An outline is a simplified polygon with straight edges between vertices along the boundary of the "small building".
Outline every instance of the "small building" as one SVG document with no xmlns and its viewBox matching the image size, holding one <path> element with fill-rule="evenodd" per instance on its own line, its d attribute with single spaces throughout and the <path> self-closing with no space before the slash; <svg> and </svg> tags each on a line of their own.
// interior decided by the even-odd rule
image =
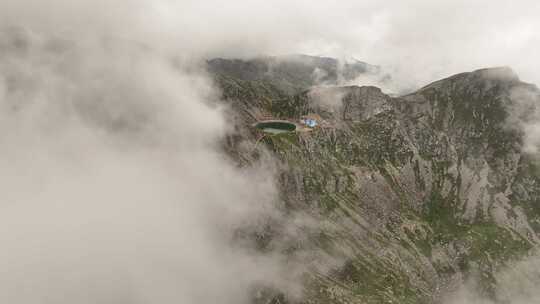
<svg viewBox="0 0 540 304">
<path fill-rule="evenodd" d="M 322 119 L 319 115 L 315 114 L 307 114 L 309 115 L 302 116 L 300 120 L 300 123 L 307 127 L 312 128 L 314 128 L 319 125 L 319 124 L 322 120 Z"/>
<path fill-rule="evenodd" d="M 308 127 L 313 128 L 317 126 L 317 122 L 316 120 L 307 118 L 308 119 L 301 119 L 301 123 Z"/>
</svg>

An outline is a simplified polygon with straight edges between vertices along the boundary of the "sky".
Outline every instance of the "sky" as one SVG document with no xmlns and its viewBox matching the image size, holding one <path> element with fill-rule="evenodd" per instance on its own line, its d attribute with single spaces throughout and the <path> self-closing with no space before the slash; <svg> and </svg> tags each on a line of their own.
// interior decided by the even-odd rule
<svg viewBox="0 0 540 304">
<path fill-rule="evenodd" d="M 219 93 L 208 78 L 194 67 L 198 61 L 213 57 L 248 57 L 297 53 L 353 58 L 381 66 L 406 88 L 419 87 L 444 76 L 488 66 L 510 66 L 526 81 L 540 83 L 537 55 L 540 44 L 540 5 L 535 1 L 339 1 L 267 1 L 67 0 L 4 0 L 0 2 L 0 178 L 0 241 L 2 248 L 0 255 L 0 303 L 45 303 L 247 303 L 249 287 L 256 282 L 285 289 L 296 289 L 290 266 L 278 255 L 264 255 L 230 244 L 235 231 L 244 225 L 255 225 L 269 217 L 279 216 L 272 162 L 264 159 L 250 168 L 240 168 L 221 154 L 216 144 L 231 132 L 225 112 L 217 103 Z"/>
<path fill-rule="evenodd" d="M 421 86 L 438 78 L 465 71 L 492 66 L 510 66 L 526 81 L 540 83 L 537 55 L 540 45 L 539 21 L 540 3 L 532 0 L 513 1 L 501 0 L 496 2 L 484 0 L 431 1 L 427 0 L 381 1 L 368 0 L 356 1 L 345 0 L 338 3 L 326 0 L 310 1 L 299 0 L 287 1 L 238 0 L 224 5 L 222 1 L 207 0 L 203 1 L 143 0 L 80 1 L 53 0 L 44 5 L 38 0 L 3 1 L 4 11 L 13 11 L 2 22 L 31 22 L 62 35 L 97 29 L 115 36 L 160 46 L 166 46 L 187 56 L 216 57 L 250 57 L 258 55 L 301 53 L 357 59 L 385 67 L 402 83 L 412 86 Z"/>
<path fill-rule="evenodd" d="M 490 1 L 484 0 L 432 1 L 424 0 L 390 1 L 332 1 L 256 1 L 236 1 L 225 6 L 216 1 L 200 1 L 192 4 L 181 2 L 177 11 L 163 8 L 158 11 L 170 22 L 170 27 L 182 28 L 181 41 L 205 50 L 206 56 L 254 56 L 260 54 L 278 54 L 303 53 L 356 59 L 383 66 L 400 82 L 413 87 L 421 86 L 439 78 L 466 71 L 493 66 L 510 66 L 526 81 L 540 83 L 537 54 L 540 47 L 539 19 L 540 5 L 537 1 Z"/>
</svg>

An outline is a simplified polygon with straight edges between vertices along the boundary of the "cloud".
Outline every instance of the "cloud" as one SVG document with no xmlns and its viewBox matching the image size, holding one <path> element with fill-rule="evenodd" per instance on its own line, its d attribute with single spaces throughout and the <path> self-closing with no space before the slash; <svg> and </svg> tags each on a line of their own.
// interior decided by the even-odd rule
<svg viewBox="0 0 540 304">
<path fill-rule="evenodd" d="M 535 30 L 539 24 L 540 3 L 530 0 L 520 1 L 519 5 L 505 0 L 494 5 L 489 0 L 467 1 L 438 1 L 418 0 L 385 2 L 375 1 L 340 1 L 339 6 L 332 1 L 277 0 L 270 3 L 261 0 L 239 1 L 225 5 L 216 0 L 192 1 L 152 0 L 72 1 L 54 0 L 46 5 L 27 0 L 23 1 L 2 1 L 3 11 L 13 11 L 6 15 L 2 22 L 31 22 L 63 34 L 97 28 L 127 39 L 141 40 L 157 46 L 174 47 L 192 55 L 242 57 L 270 54 L 304 53 L 336 56 L 342 58 L 354 57 L 373 64 L 381 65 L 392 74 L 402 89 L 418 88 L 436 79 L 460 72 L 491 66 L 512 66 L 524 80 L 539 83 L 540 77 L 535 66 L 537 49 L 540 45 L 540 35 Z"/>
<path fill-rule="evenodd" d="M 415 89 L 437 79 L 456 73 L 492 66 L 511 66 L 524 80 L 539 83 L 540 77 L 536 68 L 536 51 L 540 46 L 540 34 L 535 30 L 539 25 L 540 4 L 534 1 L 521 1 L 519 5 L 509 1 L 502 1 L 495 5 L 486 0 L 474 1 L 434 1 L 421 0 L 384 2 L 376 1 L 340 1 L 339 6 L 330 1 L 278 1 L 270 5 L 257 1 L 238 1 L 219 11 L 213 1 L 205 1 L 204 7 L 188 7 L 185 14 L 191 16 L 208 16 L 200 21 L 211 20 L 212 24 L 202 24 L 193 31 L 208 32 L 222 39 L 210 39 L 218 44 L 219 54 L 234 56 L 262 53 L 285 53 L 298 52 L 319 55 L 330 55 L 342 58 L 354 57 L 367 62 L 380 65 L 392 75 L 401 90 Z"/>
<path fill-rule="evenodd" d="M 540 147 L 540 110 L 538 107 L 538 103 L 540 100 L 540 91 L 535 85 L 522 85 L 512 89 L 510 96 L 512 103 L 509 108 L 510 115 L 507 121 L 508 127 L 520 130 L 523 134 L 523 152 L 533 155 L 538 153 L 538 147 Z"/>
<path fill-rule="evenodd" d="M 447 297 L 444 301 L 445 304 L 493 304 L 497 303 L 520 304 L 530 304 L 537 303 L 540 293 L 537 287 L 540 282 L 540 259 L 536 253 L 520 261 L 517 261 L 499 270 L 495 275 L 497 283 L 493 300 L 483 296 L 478 293 L 478 281 L 481 280 L 480 276 L 470 279 L 456 292 Z"/>
<path fill-rule="evenodd" d="M 108 13 L 99 2 L 88 6 L 64 2 L 53 3 L 56 16 L 68 24 L 77 24 L 65 35 L 40 24 L 50 17 L 31 12 L 48 7 L 36 4 L 27 6 L 30 19 L 21 10 L 22 4 L 14 3 L 11 11 L 2 10 L 1 16 L 14 22 L 0 29 L 0 179 L 2 198 L 0 205 L 0 240 L 3 249 L 0 255 L 0 301 L 8 303 L 242 303 L 247 302 L 254 283 L 291 290 L 295 285 L 288 281 L 292 269 L 285 270 L 279 254 L 255 254 L 250 248 L 234 244 L 235 231 L 247 225 L 252 226 L 277 212 L 273 206 L 276 194 L 272 171 L 258 165 L 242 170 L 220 152 L 218 141 L 230 131 L 222 109 L 216 102 L 219 94 L 204 74 L 169 55 L 169 45 L 153 45 L 154 40 L 142 41 L 143 31 L 124 36 L 121 24 L 114 33 L 114 23 L 130 19 L 111 20 L 98 14 Z M 105 23 L 95 27 L 85 24 L 86 13 Z M 20 23 L 9 14 L 22 14 Z"/>
<path fill-rule="evenodd" d="M 0 207 L 0 261 L 1 301 L 12 303 L 144 303 L 188 303 L 243 302 L 253 282 L 289 285 L 279 256 L 254 255 L 230 244 L 234 229 L 273 213 L 272 201 L 276 198 L 271 170 L 240 170 L 218 152 L 217 143 L 229 130 L 228 122 L 216 102 L 218 94 L 210 82 L 191 65 L 198 59 L 216 56 L 247 57 L 263 54 L 305 53 L 355 58 L 383 66 L 401 86 L 394 90 L 410 90 L 437 78 L 479 67 L 510 65 L 526 80 L 540 82 L 535 63 L 540 39 L 537 30 L 540 5 L 533 1 L 493 3 L 489 1 L 414 1 L 385 3 L 378 1 L 286 1 L 223 1 L 121 0 L 73 1 L 5 0 L 0 3 L 0 180 L 3 198 Z"/>
</svg>

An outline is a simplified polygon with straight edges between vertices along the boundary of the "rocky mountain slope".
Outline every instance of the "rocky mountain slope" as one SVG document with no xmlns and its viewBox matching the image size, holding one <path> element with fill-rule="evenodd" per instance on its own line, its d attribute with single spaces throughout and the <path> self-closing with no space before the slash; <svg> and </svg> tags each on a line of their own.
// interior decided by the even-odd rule
<svg viewBox="0 0 540 304">
<path fill-rule="evenodd" d="M 278 223 L 271 224 L 254 234 L 260 250 L 281 250 L 294 259 L 302 259 L 308 266 L 303 278 L 305 296 L 300 300 L 288 298 L 286 293 L 275 296 L 268 303 L 279 303 L 301 301 L 307 303 L 439 303 L 442 297 L 470 278 L 478 281 L 480 293 L 487 298 L 504 303 L 505 296 L 497 292 L 496 272 L 505 265 L 530 253 L 538 245 L 540 229 L 540 181 L 535 157 L 522 152 L 524 133 L 515 120 L 516 102 L 514 92 L 525 89 L 533 102 L 540 102 L 540 91 L 534 86 L 524 83 L 508 68 L 485 69 L 457 75 L 436 82 L 406 96 L 390 97 L 376 87 L 336 86 L 336 69 L 323 65 L 331 60 L 322 58 L 316 60 L 324 71 L 286 63 L 279 64 L 275 70 L 269 70 L 265 62 L 217 59 L 209 62 L 209 68 L 232 110 L 237 131 L 225 144 L 227 151 L 241 165 L 248 165 L 268 153 L 277 162 L 280 196 L 285 214 L 303 214 L 316 221 L 302 238 L 289 238 L 278 246 L 274 239 L 285 239 Z M 311 131 L 264 136 L 251 126 L 262 116 L 295 121 L 308 114 L 320 116 L 320 125 Z M 330 75 L 318 87 L 313 73 Z M 306 258 L 305 252 L 315 253 Z"/>
</svg>

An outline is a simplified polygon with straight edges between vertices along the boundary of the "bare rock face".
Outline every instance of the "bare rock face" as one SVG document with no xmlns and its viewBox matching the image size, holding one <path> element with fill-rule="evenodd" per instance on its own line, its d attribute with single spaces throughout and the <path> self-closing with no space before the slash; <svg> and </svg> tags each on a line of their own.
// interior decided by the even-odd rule
<svg viewBox="0 0 540 304">
<path fill-rule="evenodd" d="M 254 62 L 232 61 L 215 73 L 217 82 L 222 87 L 224 100 L 229 103 L 237 120 L 238 136 L 226 144 L 227 152 L 245 166 L 262 155 L 270 155 L 279 166 L 277 177 L 285 213 L 303 214 L 318 223 L 297 244 L 292 237 L 288 253 L 293 261 L 301 260 L 307 250 L 316 253 L 305 273 L 305 303 L 434 303 L 465 280 L 480 275 L 479 289 L 487 298 L 498 299 L 496 273 L 502 266 L 518 259 L 538 244 L 540 229 L 540 182 L 536 157 L 522 151 L 528 134 L 520 126 L 521 120 L 534 119 L 535 103 L 540 104 L 540 93 L 536 87 L 523 82 L 508 68 L 486 69 L 457 75 L 436 82 L 406 96 L 390 97 L 376 87 L 328 86 L 312 87 L 312 80 L 306 80 L 303 89 L 294 92 L 283 90 L 274 78 L 261 78 L 253 70 Z M 292 133 L 260 139 L 250 125 L 261 111 L 274 117 L 293 120 L 309 114 L 317 115 L 325 123 L 306 133 Z M 279 69 L 288 71 L 290 78 L 307 75 L 302 69 L 295 75 L 296 67 L 284 65 Z M 528 92 L 527 112 L 523 110 L 515 92 Z M 328 255 L 338 262 L 324 268 Z M 288 301 L 285 293 L 278 301 Z M 241 149 L 247 145 L 254 149 Z"/>
<path fill-rule="evenodd" d="M 348 86 L 344 87 L 319 87 L 313 88 L 303 94 L 308 98 L 308 102 L 311 106 L 311 110 L 315 112 L 327 112 L 333 115 L 327 115 L 329 119 L 346 121 L 351 122 L 360 122 L 371 118 L 380 113 L 390 110 L 390 104 L 391 98 L 382 92 L 379 88 L 371 86 Z"/>
</svg>

